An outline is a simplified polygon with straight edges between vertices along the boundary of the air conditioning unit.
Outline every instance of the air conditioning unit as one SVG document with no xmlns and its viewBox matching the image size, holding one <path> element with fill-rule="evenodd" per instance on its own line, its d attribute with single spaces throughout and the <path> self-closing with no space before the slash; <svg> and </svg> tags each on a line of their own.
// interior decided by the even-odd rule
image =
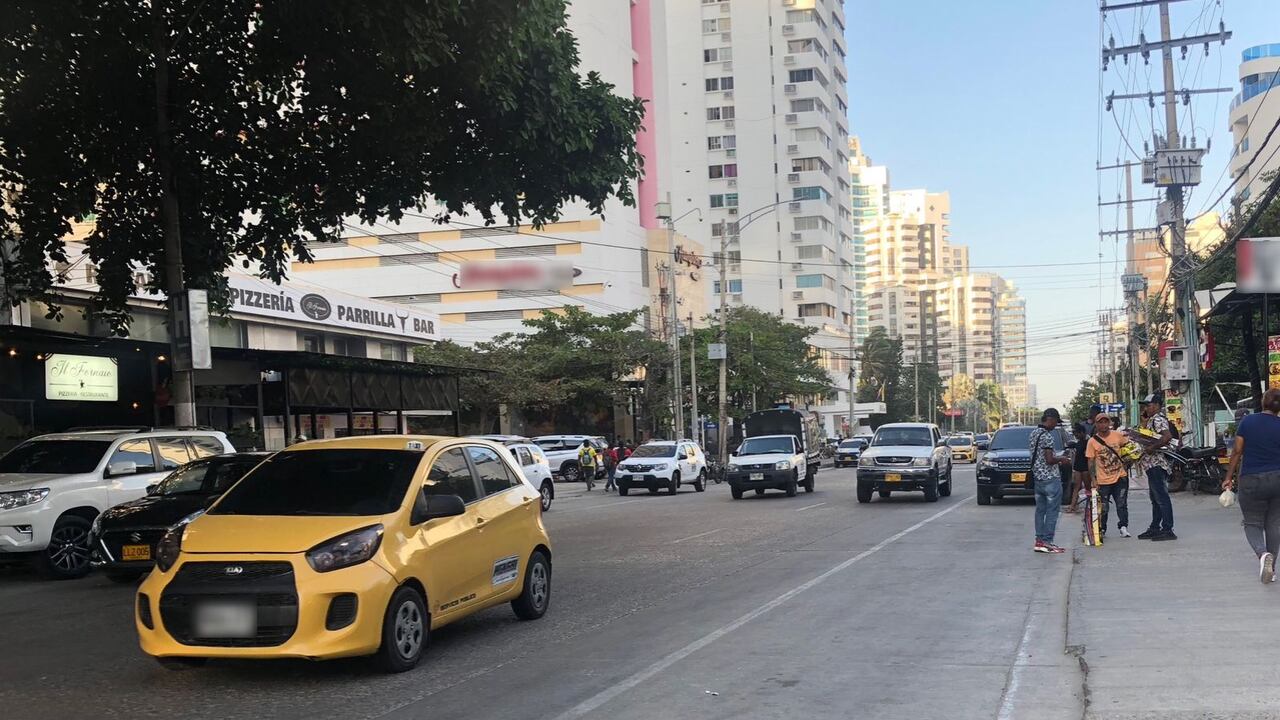
<svg viewBox="0 0 1280 720">
<path fill-rule="evenodd" d="M 791 232 L 790 237 L 792 242 L 803 242 L 803 237 L 802 233 L 798 232 Z"/>
<path fill-rule="evenodd" d="M 783 59 L 783 65 L 794 65 L 796 61 L 795 55 L 786 55 Z"/>
<path fill-rule="evenodd" d="M 727 180 L 727 186 L 732 188 L 736 188 L 738 184 L 736 178 L 732 178 Z"/>
<path fill-rule="evenodd" d="M 731 100 L 735 97 L 733 91 L 726 91 L 722 94 L 725 100 Z"/>
<path fill-rule="evenodd" d="M 804 264 L 800 262 L 795 262 L 791 264 L 791 269 L 794 271 L 800 271 L 804 269 Z"/>
<path fill-rule="evenodd" d="M 735 121 L 731 119 L 724 121 L 724 127 L 727 129 L 731 129 L 735 127 Z"/>
<path fill-rule="evenodd" d="M 743 297 L 742 293 L 733 293 L 730 297 L 731 301 L 734 302 L 740 303 L 743 301 Z"/>
<path fill-rule="evenodd" d="M 781 26 L 781 30 L 783 35 L 791 35 L 795 33 L 795 26 L 791 24 L 785 24 Z"/>
<path fill-rule="evenodd" d="M 798 184 L 800 181 L 800 175 L 797 173 L 791 173 L 787 175 L 787 182 L 790 184 Z"/>
<path fill-rule="evenodd" d="M 721 4 L 721 11 L 720 9 L 721 14 L 730 14 L 731 10 L 730 4 L 726 2 L 726 3 Z"/>
<path fill-rule="evenodd" d="M 786 150 L 787 154 L 798 154 L 799 150 L 798 145 L 792 144 L 793 145 L 788 145 Z"/>
<path fill-rule="evenodd" d="M 736 149 L 727 149 L 725 153 L 726 158 L 736 158 Z"/>
<path fill-rule="evenodd" d="M 733 69 L 733 63 L 730 61 L 726 61 L 722 63 L 722 69 L 727 71 Z"/>
<path fill-rule="evenodd" d="M 793 113 L 791 114 L 785 114 L 785 122 L 788 124 L 796 124 L 798 121 L 798 115 Z"/>
<path fill-rule="evenodd" d="M 727 32 L 723 32 L 721 35 L 721 40 L 725 42 L 731 42 L 732 38 L 731 33 Z"/>
<path fill-rule="evenodd" d="M 737 216 L 739 211 L 738 212 L 738 208 L 734 207 L 735 208 L 729 208 L 727 213 L 731 216 Z"/>
<path fill-rule="evenodd" d="M 728 263 L 728 271 L 736 273 L 741 271 L 741 265 L 738 263 Z"/>
<path fill-rule="evenodd" d="M 793 291 L 791 296 L 793 300 L 804 300 L 804 291 Z"/>
<path fill-rule="evenodd" d="M 800 213 L 802 210 L 802 206 L 800 202 L 790 202 L 788 206 L 789 213 Z"/>
<path fill-rule="evenodd" d="M 784 84 L 784 93 L 788 95 L 793 95 L 797 93 L 799 88 L 794 84 Z"/>
</svg>

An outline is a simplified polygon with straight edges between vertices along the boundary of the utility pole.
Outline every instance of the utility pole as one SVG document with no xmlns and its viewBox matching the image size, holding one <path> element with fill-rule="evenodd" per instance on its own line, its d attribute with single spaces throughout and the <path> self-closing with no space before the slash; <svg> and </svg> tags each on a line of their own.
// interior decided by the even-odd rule
<svg viewBox="0 0 1280 720">
<path fill-rule="evenodd" d="M 855 433 L 856 416 L 855 415 L 856 391 L 855 336 L 854 329 L 856 325 L 854 318 L 856 309 L 854 299 L 850 299 L 850 317 L 848 361 L 849 365 L 848 374 L 849 387 L 848 400 L 849 407 L 847 420 L 848 428 L 848 437 L 852 437 Z"/>
<path fill-rule="evenodd" d="M 727 264 L 727 242 L 728 232 L 727 227 L 721 234 L 719 260 L 719 288 L 720 292 L 718 342 L 723 345 L 725 351 L 719 362 L 718 393 L 717 458 L 722 467 L 727 461 L 728 422 L 727 413 L 727 301 L 728 295 Z"/>
<path fill-rule="evenodd" d="M 691 411 L 691 439 L 698 443 L 700 448 L 703 444 L 700 434 L 701 424 L 699 417 L 696 368 L 696 338 L 693 332 L 694 314 L 690 311 L 689 320 L 690 354 L 690 365 Z"/>
<path fill-rule="evenodd" d="M 913 416 L 916 421 L 920 421 L 919 392 L 919 354 L 918 352 L 913 356 L 914 376 L 913 390 L 914 398 L 914 414 Z"/>
<path fill-rule="evenodd" d="M 678 328 L 679 324 L 678 307 L 676 289 L 675 228 L 671 202 L 668 194 L 668 200 L 657 204 L 657 217 L 665 221 L 667 228 L 667 258 L 666 263 L 667 289 L 669 329 L 669 341 L 672 355 L 673 427 L 673 440 L 678 439 L 684 428 L 681 353 Z"/>
<path fill-rule="evenodd" d="M 1189 46 L 1203 45 L 1207 55 L 1211 41 L 1217 41 L 1224 45 L 1232 35 L 1221 21 L 1217 32 L 1172 38 L 1169 4 L 1185 0 L 1131 0 L 1108 7 L 1104 2 L 1100 11 L 1142 8 L 1159 5 L 1160 38 L 1159 42 L 1149 42 L 1141 34 L 1136 45 L 1117 47 L 1113 37 L 1102 50 L 1103 70 L 1114 59 L 1122 57 L 1127 64 L 1131 55 L 1140 55 L 1147 64 L 1152 50 L 1161 50 L 1164 87 L 1162 92 L 1166 125 L 1163 139 L 1156 137 L 1154 151 L 1144 161 L 1144 181 L 1165 189 L 1166 199 L 1157 210 L 1159 225 L 1169 224 L 1171 229 L 1169 283 L 1175 293 L 1177 340 L 1193 358 L 1188 364 L 1189 374 L 1183 405 L 1186 427 L 1190 430 L 1193 444 L 1200 444 L 1203 429 L 1200 390 L 1199 319 L 1194 306 L 1195 278 L 1194 256 L 1188 253 L 1185 234 L 1186 228 L 1183 187 L 1199 185 L 1202 151 L 1195 147 L 1194 138 L 1190 148 L 1185 148 L 1178 129 L 1177 104 L 1179 99 L 1189 106 L 1192 95 L 1211 93 L 1233 93 L 1235 88 L 1176 88 L 1172 49 L 1178 47 L 1185 58 Z M 1107 110 L 1111 110 L 1114 100 L 1145 100 L 1154 108 L 1154 92 L 1123 95 L 1109 94 L 1106 99 Z"/>
</svg>

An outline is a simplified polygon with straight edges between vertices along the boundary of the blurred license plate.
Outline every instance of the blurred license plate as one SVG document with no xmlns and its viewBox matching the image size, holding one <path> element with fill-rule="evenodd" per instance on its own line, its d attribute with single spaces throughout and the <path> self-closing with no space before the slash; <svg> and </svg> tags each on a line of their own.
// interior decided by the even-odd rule
<svg viewBox="0 0 1280 720">
<path fill-rule="evenodd" d="M 248 601 L 207 601 L 195 606 L 194 623 L 196 637 L 209 638 L 240 638 L 253 637 L 256 633 L 256 606 Z"/>
<path fill-rule="evenodd" d="M 1011 473 L 1011 482 L 1025 482 L 1027 477 L 1027 473 Z"/>
<path fill-rule="evenodd" d="M 764 480 L 764 473 L 760 472 L 754 472 L 749 474 L 749 480 Z"/>
<path fill-rule="evenodd" d="M 902 475 L 895 473 L 887 473 L 884 478 L 886 482 L 902 482 Z"/>
<path fill-rule="evenodd" d="M 134 561 L 149 560 L 152 558 L 150 545 L 143 544 L 141 545 L 122 545 L 121 556 L 123 561 Z"/>
</svg>

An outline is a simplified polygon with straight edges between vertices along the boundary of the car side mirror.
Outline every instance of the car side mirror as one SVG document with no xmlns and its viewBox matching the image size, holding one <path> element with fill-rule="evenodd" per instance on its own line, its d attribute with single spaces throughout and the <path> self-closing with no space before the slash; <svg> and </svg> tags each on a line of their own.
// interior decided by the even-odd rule
<svg viewBox="0 0 1280 720">
<path fill-rule="evenodd" d="M 155 483 L 147 486 L 146 491 L 146 495 L 157 495 L 160 485 L 159 483 Z"/>
<path fill-rule="evenodd" d="M 114 477 L 137 474 L 137 464 L 133 461 L 117 461 L 109 464 L 107 470 L 106 477 Z"/>
<path fill-rule="evenodd" d="M 460 496 L 452 494 L 448 495 L 429 494 L 425 488 L 418 496 L 413 509 L 410 520 L 411 525 L 419 525 L 435 519 L 459 516 L 465 514 L 465 504 Z"/>
<path fill-rule="evenodd" d="M 941 440 L 937 442 L 936 447 L 940 447 L 938 448 L 944 447 L 948 444 L 945 440 Z"/>
</svg>

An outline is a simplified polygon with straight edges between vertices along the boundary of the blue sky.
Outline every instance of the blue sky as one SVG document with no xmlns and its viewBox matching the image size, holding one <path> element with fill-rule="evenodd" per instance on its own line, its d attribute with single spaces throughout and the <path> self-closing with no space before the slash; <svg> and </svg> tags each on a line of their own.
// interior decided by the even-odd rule
<svg viewBox="0 0 1280 720">
<path fill-rule="evenodd" d="M 1065 405 L 1087 373 L 1096 351 L 1090 337 L 1056 338 L 1095 327 L 1098 308 L 1119 306 L 1118 276 L 1123 270 L 1123 246 L 1108 240 L 1100 249 L 1097 158 L 1107 165 L 1128 154 L 1112 117 L 1099 117 L 1099 13 L 1093 0 L 853 0 L 846 2 L 851 132 L 862 137 L 865 150 L 876 163 L 889 166 L 892 187 L 950 191 L 952 241 L 970 245 L 973 269 L 998 272 L 1019 285 L 1028 301 L 1029 368 L 1042 405 Z M 1220 15 L 1234 34 L 1225 47 L 1213 45 L 1207 59 L 1202 46 L 1190 48 L 1187 61 L 1176 60 L 1177 74 L 1200 78 L 1195 87 L 1236 86 L 1240 51 L 1252 45 L 1280 41 L 1280 3 L 1275 0 L 1188 0 L 1170 5 L 1174 35 L 1216 30 Z M 1205 161 L 1205 177 L 1215 179 L 1229 160 L 1231 145 L 1226 118 L 1230 95 L 1206 96 L 1180 115 L 1183 135 L 1196 126 L 1198 142 L 1211 132 L 1214 146 Z M 1114 66 L 1103 75 L 1104 92 L 1125 93 L 1124 84 L 1144 90 L 1162 84 L 1157 55 L 1153 55 L 1150 77 L 1139 59 L 1132 67 Z M 1119 122 L 1136 150 L 1150 130 L 1145 103 L 1139 103 Z M 1106 30 L 1119 45 L 1132 44 L 1138 11 L 1114 11 Z M 1158 12 L 1154 7 L 1144 13 L 1146 37 L 1159 38 Z M 1104 175 L 1103 200 L 1114 200 L 1119 174 Z M 1135 214 L 1138 226 L 1151 224 L 1151 204 Z M 1188 203 L 1194 211 L 1207 203 L 1207 186 Z M 1153 190 L 1135 181 L 1135 197 L 1149 197 Z M 1108 230 L 1116 225 L 1113 209 L 1101 220 Z"/>
</svg>

